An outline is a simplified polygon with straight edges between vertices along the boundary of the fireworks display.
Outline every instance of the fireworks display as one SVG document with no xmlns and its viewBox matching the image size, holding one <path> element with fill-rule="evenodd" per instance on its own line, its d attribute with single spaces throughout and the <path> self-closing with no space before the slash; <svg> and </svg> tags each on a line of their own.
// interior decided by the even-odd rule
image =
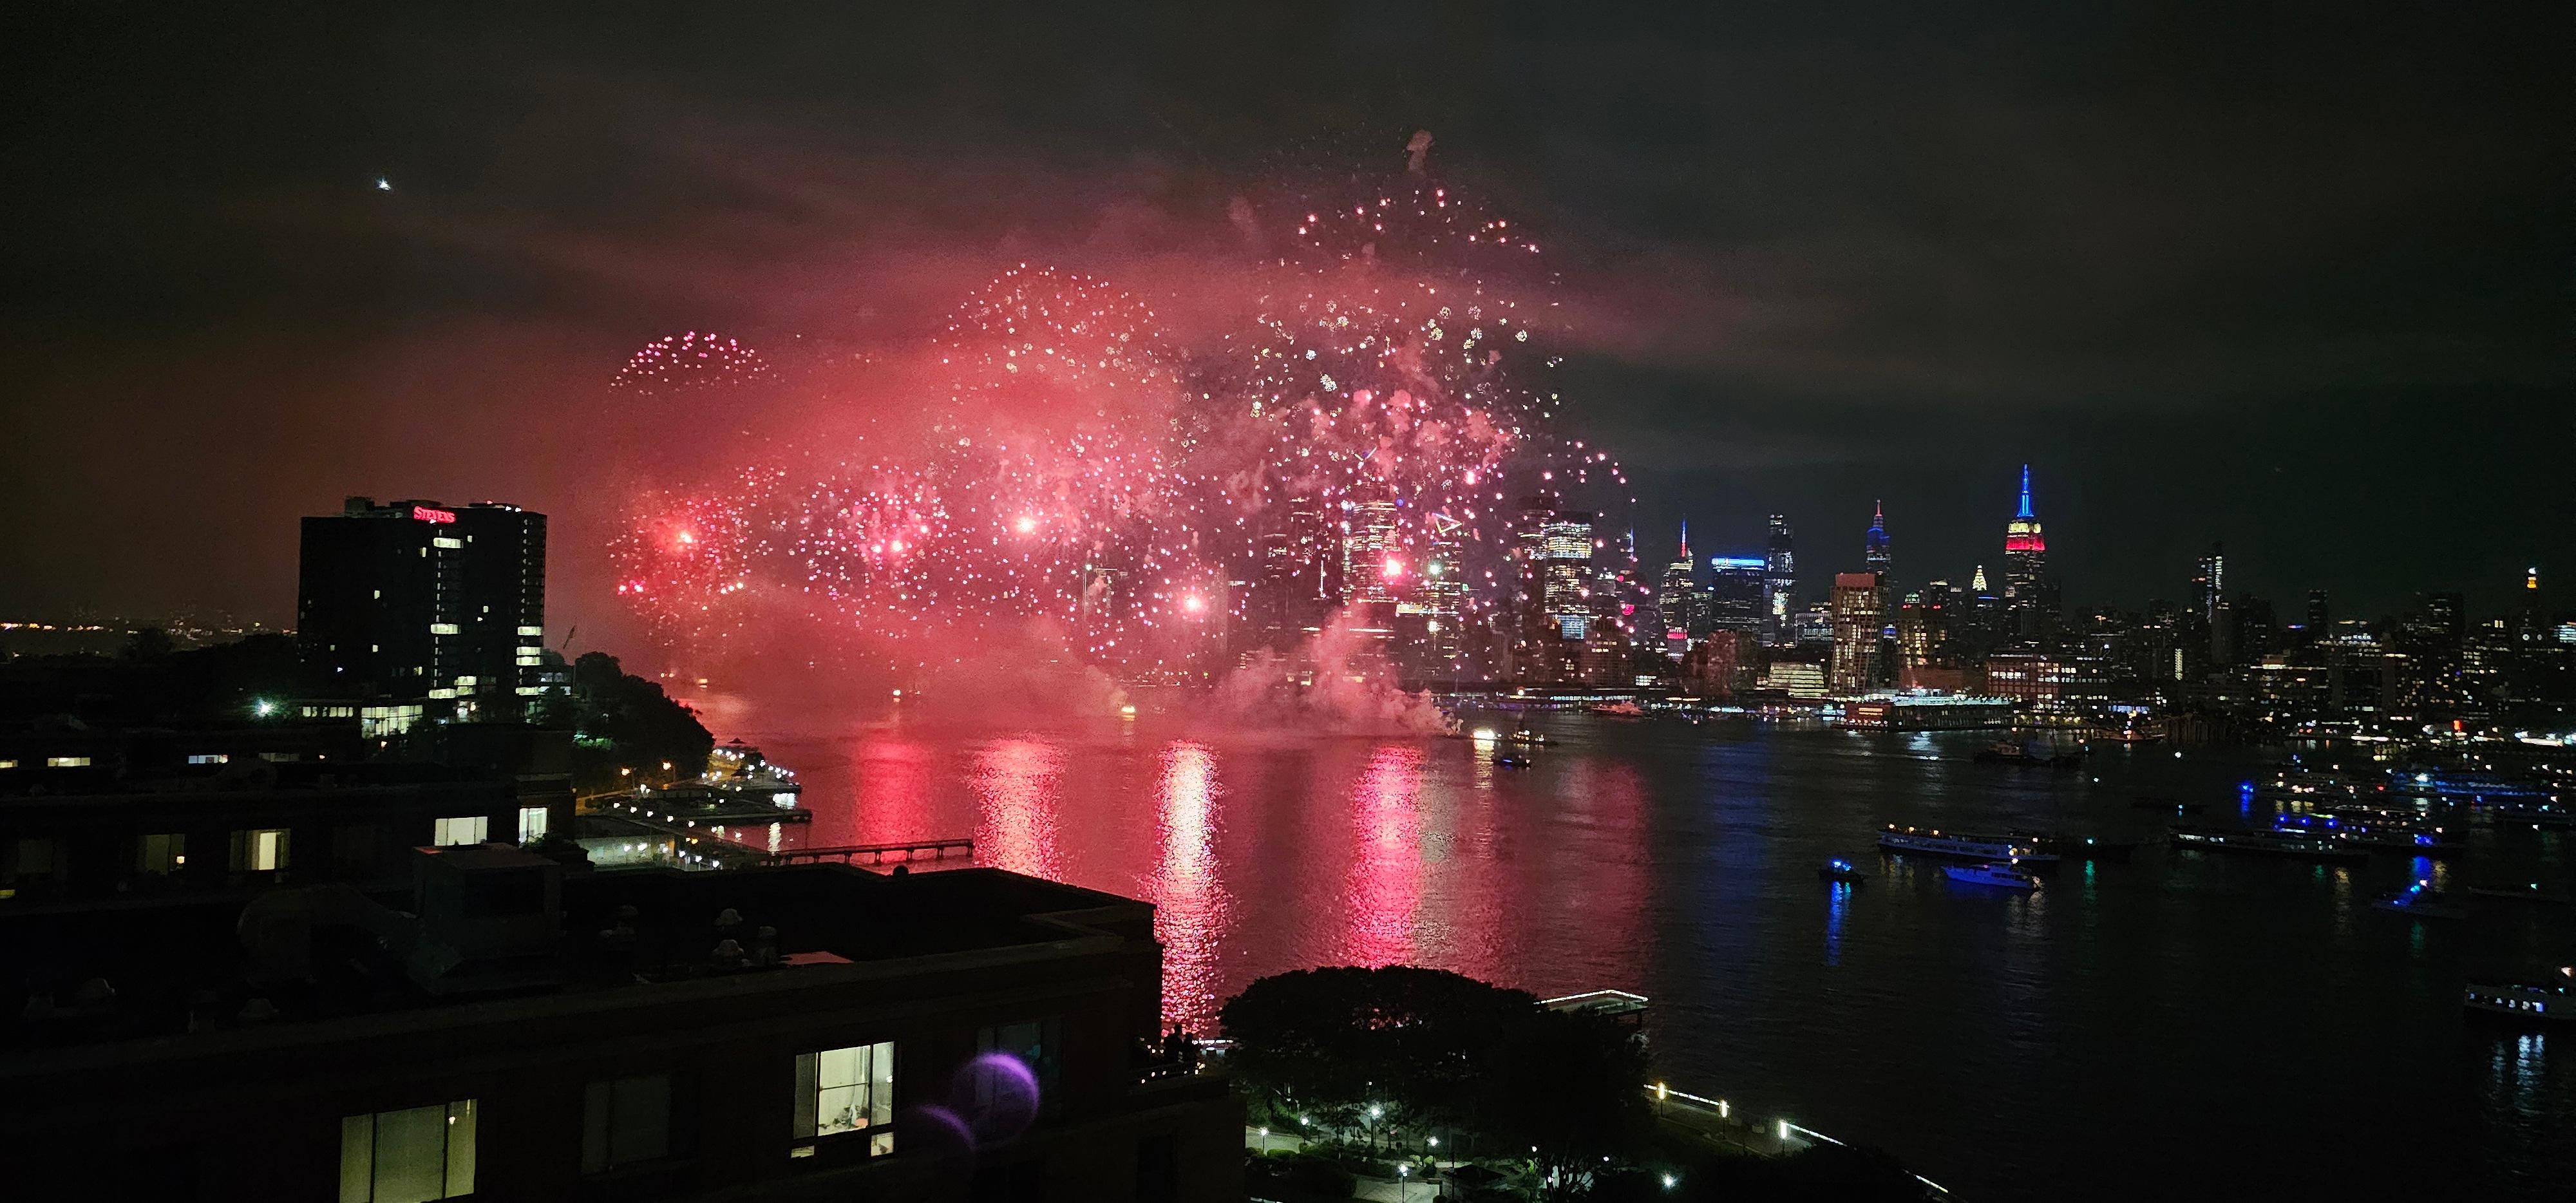
<svg viewBox="0 0 2576 1203">
<path fill-rule="evenodd" d="M 759 380 L 769 375 L 769 367 L 755 351 L 732 338 L 710 332 L 691 331 L 650 342 L 635 352 L 610 382 L 611 390 L 656 396 L 717 385 L 731 385 Z"/>
<path fill-rule="evenodd" d="M 1557 434 L 1556 360 L 1545 350 L 1548 283 L 1536 244 L 1506 220 L 1478 212 L 1417 172 L 1342 195 L 1236 203 L 1232 217 L 1274 233 L 1241 269 L 1249 316 L 1179 346 L 1146 303 L 1109 280 L 1023 263 L 968 296 L 927 344 L 906 353 L 925 370 L 872 403 L 887 418 L 825 446 L 783 438 L 726 480 L 639 493 L 614 548 L 619 594 L 673 644 L 703 648 L 742 628 L 794 621 L 939 657 L 949 646 L 923 637 L 999 626 L 1038 627 L 1082 658 L 1124 674 L 1203 672 L 1214 650 L 1280 621 L 1276 590 L 1395 605 L 1430 596 L 1450 622 L 1472 621 L 1510 592 L 1514 523 L 1581 493 L 1596 505 L 1626 502 L 1624 477 L 1608 456 Z M 646 346 L 618 375 L 617 388 L 666 390 L 767 374 L 766 364 L 733 339 L 693 333 Z"/>
</svg>

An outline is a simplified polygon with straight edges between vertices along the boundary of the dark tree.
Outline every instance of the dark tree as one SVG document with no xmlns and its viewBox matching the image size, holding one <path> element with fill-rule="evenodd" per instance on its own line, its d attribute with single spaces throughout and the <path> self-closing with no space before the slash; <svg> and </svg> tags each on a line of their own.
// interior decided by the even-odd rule
<svg viewBox="0 0 2576 1203">
<path fill-rule="evenodd" d="M 1254 1101 L 1290 1121 L 1303 1114 L 1334 1130 L 1361 1126 L 1371 1107 L 1383 1108 L 1382 1125 L 1494 1139 L 1496 1149 L 1536 1148 L 1539 1169 L 1560 1168 L 1558 1197 L 1574 1197 L 1590 1187 L 1590 1168 L 1627 1151 L 1648 1122 L 1642 1087 L 1647 1075 L 1642 1051 L 1625 1028 L 1606 1018 L 1549 1011 L 1532 996 L 1435 969 L 1394 967 L 1310 969 L 1259 979 L 1221 1011 L 1222 1032 L 1233 1044 L 1228 1065 Z"/>
<path fill-rule="evenodd" d="M 658 683 L 626 674 L 616 657 L 593 651 L 580 656 L 571 666 L 569 721 L 574 730 L 578 771 L 586 778 L 604 782 L 622 767 L 648 773 L 669 762 L 676 777 L 693 777 L 703 772 L 715 741 L 693 711 L 669 697 Z"/>
</svg>

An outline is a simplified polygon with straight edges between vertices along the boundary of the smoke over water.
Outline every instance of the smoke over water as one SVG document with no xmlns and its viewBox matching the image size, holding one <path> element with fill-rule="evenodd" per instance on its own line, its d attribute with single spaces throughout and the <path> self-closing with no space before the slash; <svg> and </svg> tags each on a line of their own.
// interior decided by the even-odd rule
<svg viewBox="0 0 2576 1203">
<path fill-rule="evenodd" d="M 1002 263 L 929 335 L 851 348 L 840 330 L 759 348 L 735 334 L 687 331 L 647 345 L 615 379 L 618 405 L 700 415 L 704 434 L 638 464 L 610 550 L 615 592 L 684 673 L 770 675 L 801 668 L 841 686 L 1089 713 L 1125 705 L 1123 687 L 1187 685 L 1210 691 L 1203 713 L 1224 721 L 1350 732 L 1439 731 L 1438 710 L 1394 683 L 1410 667 L 1391 643 L 1391 614 L 1429 615 L 1430 630 L 1491 629 L 1519 582 L 1510 554 L 1532 499 L 1593 509 L 1627 505 L 1625 474 L 1607 454 L 1563 434 L 1551 274 L 1528 232 L 1456 194 L 1426 164 L 1431 138 L 1418 133 L 1384 169 L 1321 184 L 1296 179 L 1231 194 L 1208 219 L 1239 246 L 1180 283 L 1145 263 L 1133 282 L 1026 260 Z"/>
</svg>

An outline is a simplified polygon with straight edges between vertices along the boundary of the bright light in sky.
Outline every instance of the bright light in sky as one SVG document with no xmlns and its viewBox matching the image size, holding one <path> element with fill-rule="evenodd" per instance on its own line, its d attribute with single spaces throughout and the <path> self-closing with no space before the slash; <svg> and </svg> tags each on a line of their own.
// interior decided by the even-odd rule
<svg viewBox="0 0 2576 1203">
<path fill-rule="evenodd" d="M 1037 525 L 1036 518 L 1029 516 L 1021 516 L 1014 524 L 1016 532 L 1023 535 L 1033 533 Z"/>
<path fill-rule="evenodd" d="M 376 189 L 380 191 L 392 191 L 392 186 L 390 183 L 389 178 L 380 176 L 375 182 Z"/>
</svg>

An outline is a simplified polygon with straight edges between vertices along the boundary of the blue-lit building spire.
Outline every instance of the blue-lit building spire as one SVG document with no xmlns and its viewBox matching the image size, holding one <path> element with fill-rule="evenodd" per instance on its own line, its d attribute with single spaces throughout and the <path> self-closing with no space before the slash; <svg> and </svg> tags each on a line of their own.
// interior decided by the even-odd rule
<svg viewBox="0 0 2576 1203">
<path fill-rule="evenodd" d="M 2030 519 L 2035 517 L 2031 495 L 2030 472 L 2029 464 L 2023 466 L 2018 512 L 2017 517 L 2024 519 Z"/>
<path fill-rule="evenodd" d="M 1892 563 L 1890 543 L 1885 529 L 1883 500 L 1876 504 L 1872 523 L 1867 534 L 1865 548 L 1865 563 L 1868 570 L 1883 576 L 1890 571 Z"/>
</svg>

